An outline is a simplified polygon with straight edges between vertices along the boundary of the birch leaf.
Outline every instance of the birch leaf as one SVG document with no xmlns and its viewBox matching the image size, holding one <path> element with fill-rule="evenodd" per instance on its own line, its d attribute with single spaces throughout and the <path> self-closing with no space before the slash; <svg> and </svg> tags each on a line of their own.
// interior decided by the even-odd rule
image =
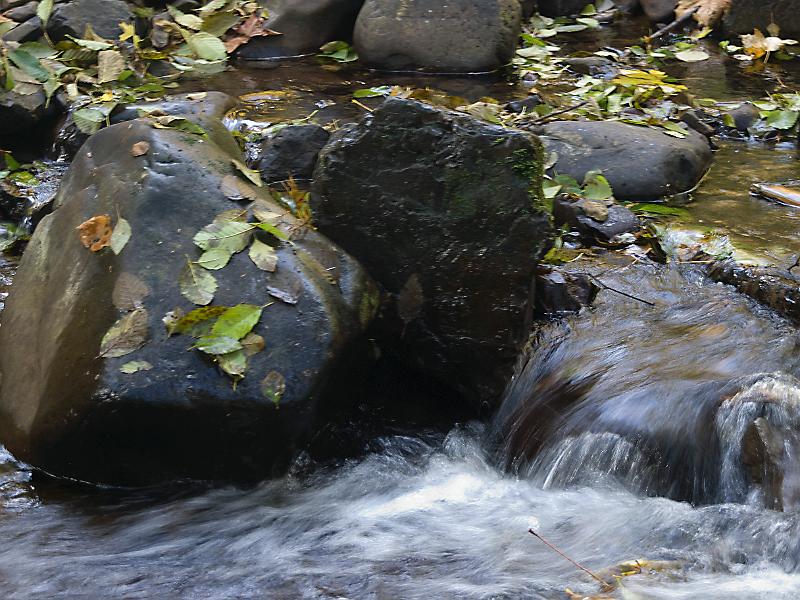
<svg viewBox="0 0 800 600">
<path fill-rule="evenodd" d="M 108 243 L 115 255 L 119 255 L 128 243 L 132 235 L 132 229 L 129 222 L 123 218 L 119 218 Z"/>
<path fill-rule="evenodd" d="M 142 308 L 138 308 L 122 317 L 110 328 L 101 341 L 99 356 L 107 358 L 113 358 L 127 355 L 142 347 L 148 339 L 148 312 Z"/>
<path fill-rule="evenodd" d="M 228 337 L 239 340 L 246 336 L 250 332 L 260 319 L 263 310 L 260 306 L 245 304 L 241 304 L 230 308 L 218 318 L 212 329 L 212 335 L 224 337 Z"/>
<path fill-rule="evenodd" d="M 274 249 L 270 246 L 258 240 L 254 240 L 250 248 L 249 256 L 253 263 L 260 269 L 269 272 L 275 272 L 277 264 L 278 257 Z"/>
<path fill-rule="evenodd" d="M 188 261 L 179 278 L 179 284 L 181 293 L 186 299 L 195 304 L 203 306 L 210 304 L 214 297 L 218 286 L 216 280 L 213 275 L 206 270 Z"/>
</svg>

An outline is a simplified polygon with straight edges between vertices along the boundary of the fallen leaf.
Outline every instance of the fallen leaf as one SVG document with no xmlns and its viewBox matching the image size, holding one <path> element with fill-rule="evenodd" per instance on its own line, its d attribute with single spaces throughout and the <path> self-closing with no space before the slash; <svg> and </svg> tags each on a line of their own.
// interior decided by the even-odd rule
<svg viewBox="0 0 800 600">
<path fill-rule="evenodd" d="M 279 406 L 282 397 L 285 393 L 286 389 L 286 382 L 284 376 L 280 373 L 276 371 L 270 371 L 261 383 L 261 390 L 263 395 L 277 406 Z"/>
<path fill-rule="evenodd" d="M 249 357 L 263 351 L 265 347 L 265 341 L 263 337 L 257 334 L 251 332 L 244 337 L 241 341 L 244 353 Z"/>
<path fill-rule="evenodd" d="M 688 11 L 696 7 L 698 10 L 693 16 L 694 20 L 706 27 L 712 27 L 716 25 L 730 8 L 732 0 L 680 0 L 675 10 L 677 18 L 679 18 Z"/>
<path fill-rule="evenodd" d="M 262 313 L 262 307 L 248 304 L 240 304 L 230 308 L 218 318 L 212 329 L 212 336 L 228 337 L 239 340 L 246 336 L 258 322 Z"/>
<path fill-rule="evenodd" d="M 209 224 L 194 236 L 193 241 L 199 248 L 205 251 L 214 248 L 223 248 L 227 250 L 232 254 L 244 250 L 247 246 L 252 236 L 254 225 L 237 221 L 223 221 Z"/>
<path fill-rule="evenodd" d="M 229 54 L 234 52 L 242 45 L 248 42 L 254 37 L 280 35 L 280 34 L 265 27 L 266 20 L 257 13 L 253 13 L 243 22 L 232 30 L 236 33 L 225 41 L 225 49 Z"/>
<path fill-rule="evenodd" d="M 142 302 L 151 292 L 150 288 L 137 276 L 127 272 L 123 272 L 117 278 L 114 289 L 112 293 L 112 301 L 115 307 L 121 310 L 130 311 L 143 307 Z"/>
<path fill-rule="evenodd" d="M 216 355 L 216 359 L 219 366 L 224 372 L 236 380 L 243 378 L 246 372 L 247 366 L 247 356 L 244 350 L 238 350 L 232 352 Z"/>
<path fill-rule="evenodd" d="M 123 218 L 119 218 L 108 243 L 115 255 L 119 255 L 130 240 L 132 233 L 132 229 L 129 222 Z"/>
<path fill-rule="evenodd" d="M 98 53 L 97 58 L 98 83 L 105 83 L 117 81 L 120 75 L 127 67 L 125 59 L 119 51 L 115 50 L 103 50 Z"/>
<path fill-rule="evenodd" d="M 675 53 L 675 58 L 684 62 L 697 62 L 706 60 L 710 58 L 710 55 L 706 52 L 704 50 L 695 48 L 696 49 L 691 49 L 682 51 Z"/>
<path fill-rule="evenodd" d="M 79 238 L 84 247 L 89 249 L 93 252 L 97 252 L 104 248 L 109 246 L 110 240 L 113 232 L 109 215 L 99 215 L 89 219 L 81 224 L 76 228 L 79 232 Z"/>
<path fill-rule="evenodd" d="M 211 330 L 211 326 L 210 321 L 218 317 L 228 310 L 228 307 L 220 306 L 205 306 L 191 311 L 187 314 L 176 318 L 168 326 L 168 331 L 170 335 L 177 334 L 186 334 L 198 337 L 202 337 L 209 334 Z M 207 331 L 199 331 L 198 326 L 208 324 Z"/>
<path fill-rule="evenodd" d="M 220 189 L 225 196 L 231 200 L 240 200 L 249 199 L 253 200 L 258 197 L 250 187 L 238 177 L 234 175 L 227 175 L 222 180 L 220 187 Z"/>
<path fill-rule="evenodd" d="M 132 145 L 131 150 L 131 156 L 138 157 L 146 155 L 150 149 L 150 144 L 145 141 L 141 141 Z"/>
<path fill-rule="evenodd" d="M 288 292 L 274 287 L 269 286 L 265 289 L 269 295 L 278 299 L 287 304 L 292 305 L 296 305 L 300 299 L 296 295 L 292 295 L 292 294 Z"/>
<path fill-rule="evenodd" d="M 203 306 L 210 304 L 214 297 L 218 286 L 216 280 L 210 272 L 188 261 L 179 278 L 179 284 L 181 293 L 186 299 L 195 304 Z"/>
<path fill-rule="evenodd" d="M 125 374 L 132 374 L 141 371 L 147 371 L 152 369 L 153 365 L 146 361 L 131 361 L 121 366 L 119 370 Z"/>
<path fill-rule="evenodd" d="M 250 248 L 249 256 L 253 263 L 260 269 L 269 272 L 275 272 L 278 260 L 278 256 L 272 247 L 258 240 L 254 240 Z"/>
<path fill-rule="evenodd" d="M 263 185 L 259 171 L 248 168 L 245 164 L 240 161 L 235 159 L 231 159 L 232 164 L 249 180 L 258 187 L 262 187 Z"/>
<path fill-rule="evenodd" d="M 121 318 L 110 328 L 101 341 L 99 356 L 107 358 L 113 358 L 127 355 L 142 347 L 148 339 L 148 312 L 143 308 L 138 308 Z"/>
<path fill-rule="evenodd" d="M 233 254 L 228 250 L 224 248 L 211 248 L 203 253 L 195 263 L 206 269 L 213 270 L 218 270 L 223 268 L 228 264 Z"/>
<path fill-rule="evenodd" d="M 194 347 L 202 352 L 215 355 L 226 354 L 242 349 L 240 342 L 232 337 L 222 336 L 217 336 L 212 334 L 198 339 Z"/>
</svg>

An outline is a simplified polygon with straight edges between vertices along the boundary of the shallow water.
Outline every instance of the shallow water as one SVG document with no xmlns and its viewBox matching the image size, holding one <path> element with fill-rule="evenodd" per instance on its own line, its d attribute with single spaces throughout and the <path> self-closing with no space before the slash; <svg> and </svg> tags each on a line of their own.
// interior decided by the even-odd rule
<svg viewBox="0 0 800 600">
<path fill-rule="evenodd" d="M 332 465 L 316 465 L 303 458 L 291 475 L 250 488 L 159 489 L 134 492 L 83 489 L 45 479 L 0 450 L 0 596 L 6 598 L 198 598 L 419 599 L 563 598 L 565 588 L 596 594 L 598 585 L 527 532 L 530 527 L 595 572 L 631 559 L 671 562 L 664 571 L 625 578 L 613 597 L 627 599 L 792 599 L 800 597 L 800 514 L 791 503 L 785 513 L 766 509 L 759 492 L 743 480 L 737 458 L 749 412 L 719 410 L 721 399 L 771 375 L 788 386 L 785 400 L 777 404 L 775 422 L 794 427 L 794 399 L 800 395 L 791 378 L 800 376 L 797 332 L 790 325 L 724 286 L 707 283 L 697 271 L 633 264 L 634 258 L 623 257 L 604 265 L 575 263 L 599 276 L 606 284 L 654 303 L 654 307 L 602 290 L 596 308 L 540 331 L 540 351 L 522 373 L 494 424 L 456 424 L 447 435 L 412 432 L 373 439 L 362 456 Z M 525 88 L 500 78 L 415 78 L 405 74 L 380 75 L 350 67 L 322 69 L 312 58 L 268 68 L 243 68 L 195 86 L 243 94 L 273 90 L 245 106 L 234 118 L 271 123 L 315 115 L 322 123 L 352 121 L 365 111 L 350 100 L 353 89 L 384 84 L 430 86 L 474 100 L 486 95 L 505 100 L 526 95 Z M 752 181 L 797 178 L 796 148 L 725 142 L 689 209 L 699 225 L 724 229 L 736 244 L 780 262 L 800 249 L 798 211 L 748 196 Z M 713 61 L 678 67 L 698 93 L 732 101 L 759 94 L 775 85 L 772 78 L 745 73 L 737 63 Z M 543 397 L 561 398 L 565 383 L 581 388 L 561 420 L 515 421 L 520 404 Z M 574 49 L 617 43 L 636 34 L 616 29 L 576 37 Z M 14 264 L 0 262 L 0 309 Z M 797 462 L 787 461 L 789 486 L 798 472 Z M 652 447 L 676 461 L 652 460 Z M 789 83 L 794 74 L 775 71 Z"/>
</svg>

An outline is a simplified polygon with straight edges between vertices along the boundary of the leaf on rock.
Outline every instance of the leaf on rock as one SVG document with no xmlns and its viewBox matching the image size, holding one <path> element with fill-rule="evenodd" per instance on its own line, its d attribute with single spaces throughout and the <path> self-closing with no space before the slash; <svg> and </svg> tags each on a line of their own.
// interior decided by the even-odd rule
<svg viewBox="0 0 800 600">
<path fill-rule="evenodd" d="M 262 187 L 263 185 L 259 171 L 248 168 L 245 164 L 240 161 L 235 159 L 231 159 L 232 164 L 249 180 L 258 187 Z"/>
<path fill-rule="evenodd" d="M 241 343 L 236 339 L 231 337 L 212 335 L 199 338 L 194 347 L 205 353 L 215 355 L 226 354 L 242 349 Z"/>
<path fill-rule="evenodd" d="M 227 51 L 223 42 L 218 38 L 206 32 L 199 32 L 193 34 L 186 40 L 189 48 L 198 58 L 209 61 L 221 61 L 227 59 Z"/>
<path fill-rule="evenodd" d="M 253 263 L 260 269 L 269 272 L 275 272 L 277 266 L 278 258 L 274 248 L 255 239 L 250 247 L 249 256 Z"/>
<path fill-rule="evenodd" d="M 228 175 L 223 178 L 220 186 L 220 190 L 228 199 L 233 200 L 255 199 L 257 196 L 251 188 L 237 176 L 233 175 Z"/>
<path fill-rule="evenodd" d="M 265 27 L 266 19 L 261 16 L 257 13 L 253 13 L 244 21 L 236 27 L 234 29 L 235 34 L 225 42 L 225 48 L 228 53 L 232 53 L 237 50 L 240 46 L 250 41 L 253 37 L 279 35 L 278 33 Z"/>
<path fill-rule="evenodd" d="M 73 120 L 80 131 L 85 134 L 90 135 L 96 133 L 106 121 L 106 116 L 99 110 L 92 108 L 82 108 L 73 113 Z"/>
<path fill-rule="evenodd" d="M 223 268 L 228 264 L 233 254 L 228 250 L 224 248 L 211 248 L 203 253 L 195 263 L 206 269 L 213 270 L 218 270 Z"/>
<path fill-rule="evenodd" d="M 125 59 L 119 50 L 103 50 L 98 53 L 97 57 L 98 83 L 116 82 L 119 78 L 122 72 L 126 70 L 127 66 Z"/>
<path fill-rule="evenodd" d="M 142 347 L 148 339 L 148 312 L 143 308 L 138 308 L 121 318 L 110 328 L 101 341 L 99 356 L 107 358 L 113 358 L 127 355 Z"/>
<path fill-rule="evenodd" d="M 222 370 L 236 381 L 244 377 L 247 369 L 247 356 L 244 350 L 238 350 L 236 351 L 216 356 L 217 363 Z"/>
<path fill-rule="evenodd" d="M 299 300 L 298 296 L 286 291 L 273 287 L 269 286 L 265 289 L 269 295 L 287 304 L 292 305 L 296 305 Z"/>
<path fill-rule="evenodd" d="M 116 281 L 114 289 L 112 293 L 112 301 L 115 307 L 124 311 L 131 311 L 143 307 L 142 301 L 152 292 L 147 284 L 135 275 L 127 272 L 123 272 L 119 276 Z"/>
<path fill-rule="evenodd" d="M 248 334 L 258 322 L 262 313 L 262 307 L 248 304 L 240 304 L 230 308 L 218 318 L 212 329 L 212 335 L 232 338 L 236 340 L 240 340 Z"/>
<path fill-rule="evenodd" d="M 216 280 L 213 275 L 203 268 L 196 265 L 188 260 L 179 278 L 179 284 L 181 293 L 186 299 L 195 304 L 203 306 L 210 304 L 214 297 L 218 286 Z"/>
<path fill-rule="evenodd" d="M 115 255 L 119 255 L 128 243 L 132 235 L 132 229 L 130 224 L 125 218 L 119 218 L 109 241 L 109 245 Z"/>
<path fill-rule="evenodd" d="M 613 197 L 613 191 L 607 179 L 598 171 L 588 171 L 585 177 L 583 194 L 586 199 L 593 200 L 605 200 Z"/>
<path fill-rule="evenodd" d="M 227 250 L 232 254 L 244 250 L 247 246 L 251 238 L 254 225 L 237 221 L 225 221 L 210 223 L 194 236 L 193 241 L 199 248 L 205 251 L 214 248 L 223 248 Z"/>
<path fill-rule="evenodd" d="M 47 24 L 52 13 L 54 6 L 54 0 L 42 0 L 39 4 L 36 10 L 36 14 L 39 18 L 43 26 Z"/>
<path fill-rule="evenodd" d="M 170 335 L 177 334 L 186 334 L 198 337 L 202 337 L 209 334 L 211 329 L 210 321 L 218 317 L 227 311 L 229 307 L 221 306 L 205 306 L 191 311 L 187 314 L 176 319 L 168 326 L 168 331 Z M 199 325 L 208 325 L 207 330 L 198 335 Z"/>
<path fill-rule="evenodd" d="M 139 157 L 148 154 L 150 148 L 150 144 L 145 141 L 141 141 L 132 145 L 131 150 L 131 155 L 135 157 Z"/>
<path fill-rule="evenodd" d="M 147 371 L 152 369 L 153 365 L 146 361 L 131 361 L 121 366 L 119 370 L 125 374 L 133 374 L 140 371 Z"/>
<path fill-rule="evenodd" d="M 154 128 L 159 129 L 174 129 L 188 133 L 205 137 L 207 136 L 207 131 L 199 125 L 183 117 L 173 116 L 158 116 L 156 117 L 151 117 L 151 123 Z"/>
<path fill-rule="evenodd" d="M 270 371 L 261 383 L 261 391 L 263 395 L 277 406 L 279 406 L 282 397 L 285 393 L 286 389 L 286 382 L 284 376 L 280 373 L 276 371 Z"/>
<path fill-rule="evenodd" d="M 282 219 L 282 215 L 273 211 L 271 206 L 262 200 L 258 199 L 252 203 L 249 207 L 256 219 L 262 223 L 274 226 L 278 225 Z"/>
<path fill-rule="evenodd" d="M 397 300 L 397 308 L 399 316 L 406 325 L 417 319 L 421 314 L 425 301 L 422 285 L 417 274 L 412 274 L 399 292 Z"/>
<path fill-rule="evenodd" d="M 91 218 L 79 225 L 76 229 L 79 233 L 79 238 L 84 247 L 89 249 L 93 252 L 98 252 L 104 248 L 109 246 L 113 232 L 109 215 L 99 215 Z"/>
<path fill-rule="evenodd" d="M 243 350 L 247 357 L 252 356 L 264 350 L 265 346 L 265 341 L 263 337 L 257 334 L 251 332 L 244 337 L 241 341 L 241 343 Z"/>
</svg>

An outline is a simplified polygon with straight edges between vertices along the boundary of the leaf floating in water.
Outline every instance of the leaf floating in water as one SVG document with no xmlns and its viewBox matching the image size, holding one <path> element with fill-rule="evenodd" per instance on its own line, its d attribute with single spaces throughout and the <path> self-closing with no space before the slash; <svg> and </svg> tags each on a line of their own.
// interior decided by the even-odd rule
<svg viewBox="0 0 800 600">
<path fill-rule="evenodd" d="M 99 356 L 107 358 L 113 358 L 127 355 L 142 347 L 148 339 L 148 312 L 141 307 L 120 318 L 108 331 L 102 339 Z"/>
<path fill-rule="evenodd" d="M 278 257 L 275 251 L 272 247 L 257 240 L 254 240 L 250 248 L 249 256 L 253 263 L 260 269 L 269 272 L 275 272 L 278 260 Z"/>
<path fill-rule="evenodd" d="M 81 224 L 76 228 L 79 233 L 79 238 L 84 247 L 89 249 L 93 252 L 98 252 L 109 245 L 113 231 L 111 225 L 111 218 L 107 215 L 99 215 L 91 218 Z"/>
<path fill-rule="evenodd" d="M 262 187 L 263 185 L 259 171 L 248 168 L 244 163 L 240 161 L 235 159 L 231 159 L 232 164 L 246 177 L 254 184 L 258 187 Z"/>
<path fill-rule="evenodd" d="M 116 281 L 114 289 L 112 293 L 112 301 L 115 307 L 121 310 L 130 311 L 143 307 L 142 302 L 151 292 L 150 288 L 138 277 L 130 273 L 124 272 L 119 275 Z"/>
<path fill-rule="evenodd" d="M 227 354 L 242 349 L 242 345 L 238 340 L 231 337 L 214 335 L 212 331 L 212 335 L 199 338 L 194 347 L 205 353 L 215 355 Z"/>
<path fill-rule="evenodd" d="M 218 270 L 224 268 L 230 260 L 232 256 L 231 252 L 224 248 L 211 248 L 203 253 L 197 261 L 197 264 L 206 269 L 213 270 Z"/>
<path fill-rule="evenodd" d="M 286 389 L 286 384 L 284 376 L 280 373 L 276 371 L 270 371 L 261 383 L 261 390 L 263 395 L 278 407 L 282 397 L 285 393 Z"/>
<path fill-rule="evenodd" d="M 145 141 L 141 141 L 132 145 L 131 150 L 131 155 L 135 157 L 139 157 L 148 154 L 150 148 L 150 144 Z"/>
<path fill-rule="evenodd" d="M 183 296 L 192 303 L 203 306 L 210 304 L 214 297 L 218 286 L 216 280 L 213 275 L 206 270 L 188 261 L 179 278 L 179 285 Z"/>
<path fill-rule="evenodd" d="M 265 346 L 265 341 L 263 337 L 251 332 L 244 337 L 241 341 L 244 353 L 248 357 L 252 356 L 264 350 Z"/>
<path fill-rule="evenodd" d="M 177 334 L 186 334 L 201 337 L 210 333 L 211 329 L 210 321 L 218 317 L 227 311 L 229 307 L 221 306 L 206 306 L 192 310 L 188 314 L 176 318 L 168 327 L 168 331 L 170 335 Z M 207 325 L 207 331 L 199 332 L 197 328 L 201 325 Z"/>
<path fill-rule="evenodd" d="M 115 255 L 119 255 L 128 243 L 132 235 L 132 229 L 129 222 L 123 218 L 119 218 L 109 241 L 109 245 Z"/>
<path fill-rule="evenodd" d="M 297 296 L 290 293 L 274 287 L 268 286 L 267 288 L 267 292 L 270 296 L 274 297 L 283 302 L 290 305 L 296 305 L 299 299 Z"/>
<path fill-rule="evenodd" d="M 217 336 L 233 338 L 235 340 L 240 340 L 248 334 L 258 322 L 262 313 L 262 307 L 248 304 L 240 304 L 226 310 L 219 318 L 212 328 L 212 335 Z"/>
<path fill-rule="evenodd" d="M 417 274 L 412 274 L 398 294 L 397 303 L 397 309 L 400 317 L 406 325 L 415 320 L 420 316 L 425 300 L 421 283 Z"/>
<path fill-rule="evenodd" d="M 147 371 L 153 368 L 152 364 L 146 361 L 131 361 L 121 366 L 119 370 L 125 374 L 133 374 L 140 371 Z"/>
</svg>

